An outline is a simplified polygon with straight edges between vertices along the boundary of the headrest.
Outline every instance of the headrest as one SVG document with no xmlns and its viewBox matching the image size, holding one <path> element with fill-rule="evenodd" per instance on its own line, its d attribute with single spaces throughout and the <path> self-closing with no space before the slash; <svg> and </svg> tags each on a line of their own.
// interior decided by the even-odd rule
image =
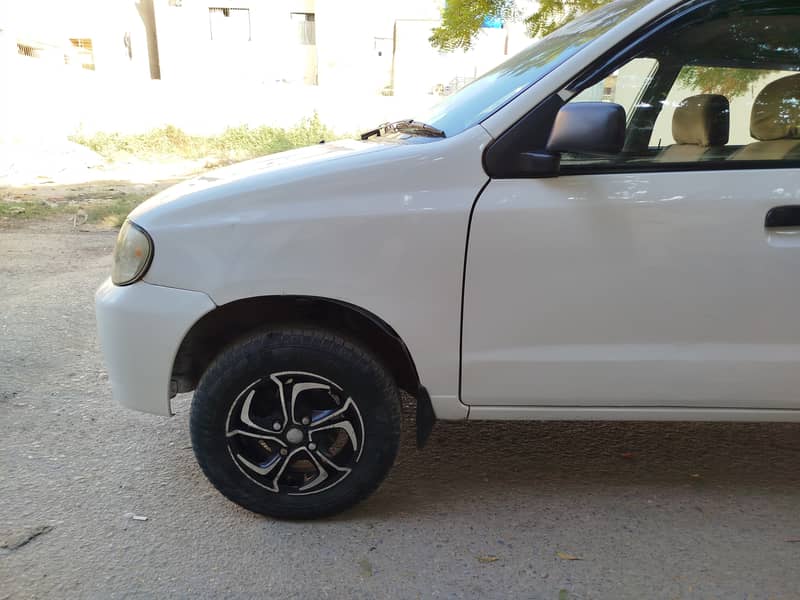
<svg viewBox="0 0 800 600">
<path fill-rule="evenodd" d="M 724 95 L 704 94 L 690 97 L 683 100 L 675 110 L 673 117 L 672 130 L 674 140 L 678 144 L 688 144 L 706 147 L 711 146 L 722 146 L 728 143 L 729 138 L 730 118 L 729 102 Z"/>
<path fill-rule="evenodd" d="M 771 83 L 764 88 L 754 102 L 751 119 L 751 137 L 761 141 L 767 141 L 783 139 L 800 139 L 800 74 L 782 78 Z"/>
</svg>

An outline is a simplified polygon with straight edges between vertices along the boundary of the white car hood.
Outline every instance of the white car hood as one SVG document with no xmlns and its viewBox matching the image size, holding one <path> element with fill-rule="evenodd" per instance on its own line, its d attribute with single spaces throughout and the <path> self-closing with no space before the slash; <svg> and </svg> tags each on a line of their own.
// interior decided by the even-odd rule
<svg viewBox="0 0 800 600">
<path fill-rule="evenodd" d="M 348 140 L 339 140 L 265 156 L 214 170 L 166 189 L 137 207 L 129 216 L 135 222 L 145 227 L 154 220 L 163 218 L 177 210 L 183 211 L 191 207 L 199 211 L 192 216 L 200 216 L 202 204 L 221 201 L 246 194 L 262 194 L 271 188 L 293 183 L 309 177 L 346 171 L 364 165 L 367 156 L 402 148 L 403 144 Z"/>
</svg>

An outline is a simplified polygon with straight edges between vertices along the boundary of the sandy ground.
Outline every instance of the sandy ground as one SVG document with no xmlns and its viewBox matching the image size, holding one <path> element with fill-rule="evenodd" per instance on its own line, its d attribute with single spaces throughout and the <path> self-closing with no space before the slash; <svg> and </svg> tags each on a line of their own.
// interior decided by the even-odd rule
<svg viewBox="0 0 800 600">
<path fill-rule="evenodd" d="M 60 222 L 0 229 L 0 598 L 257 597 L 284 598 L 742 598 L 799 598 L 800 587 L 800 426 L 786 424 L 438 423 L 427 449 L 418 452 L 407 438 L 391 476 L 370 500 L 337 518 L 311 523 L 278 522 L 253 515 L 228 502 L 209 485 L 195 464 L 188 436 L 189 397 L 178 398 L 176 417 L 165 419 L 130 412 L 114 405 L 96 341 L 92 300 L 94 290 L 108 272 L 114 231 L 79 232 Z"/>
<path fill-rule="evenodd" d="M 75 216 L 83 213 L 93 206 L 111 203 L 129 196 L 145 199 L 186 177 L 164 181 L 158 181 L 143 183 L 136 183 L 126 180 L 100 180 L 91 182 L 71 184 L 55 183 L 47 185 L 37 185 L 0 188 L 0 203 L 5 203 L 13 207 L 24 207 L 28 213 L 32 208 L 36 213 L 35 217 L 43 229 L 59 228 L 58 223 L 72 222 L 75 228 Z M 25 224 L 28 219 L 18 215 L 0 216 L 0 229 L 17 229 Z M 101 223 L 88 223 L 84 230 L 109 229 Z M 61 213 L 48 215 L 46 209 L 61 209 Z M 79 224 L 84 219 L 78 219 Z"/>
<path fill-rule="evenodd" d="M 36 220 L 46 229 L 65 223 L 71 223 L 74 229 L 85 231 L 109 228 L 102 218 L 90 218 L 93 209 L 121 202 L 127 206 L 136 204 L 177 182 L 193 177 L 221 163 L 214 158 L 194 159 L 171 158 L 144 160 L 133 157 L 107 162 L 84 147 L 66 141 L 66 148 L 58 147 L 47 153 L 43 147 L 22 144 L 0 145 L 0 209 L 11 208 L 12 214 L 0 210 L 0 229 L 16 229 L 27 221 Z M 123 208 L 120 213 L 110 220 L 115 223 L 131 209 Z M 2 155 L 13 158 L 14 162 L 3 162 Z M 27 157 L 19 149 L 27 149 Z"/>
</svg>

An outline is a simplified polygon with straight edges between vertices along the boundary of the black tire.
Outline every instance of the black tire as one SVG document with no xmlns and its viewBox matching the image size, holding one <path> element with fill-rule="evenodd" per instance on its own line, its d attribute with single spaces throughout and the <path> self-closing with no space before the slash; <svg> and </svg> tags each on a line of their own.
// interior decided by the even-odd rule
<svg viewBox="0 0 800 600">
<path fill-rule="evenodd" d="M 199 382 L 191 407 L 190 428 L 192 444 L 197 461 L 210 482 L 225 496 L 248 510 L 272 517 L 292 519 L 312 519 L 336 514 L 363 500 L 375 490 L 393 465 L 399 446 L 401 419 L 399 393 L 393 377 L 373 355 L 357 344 L 328 331 L 299 328 L 258 333 L 226 349 L 211 364 Z M 270 430 L 282 423 L 281 432 Z"/>
</svg>

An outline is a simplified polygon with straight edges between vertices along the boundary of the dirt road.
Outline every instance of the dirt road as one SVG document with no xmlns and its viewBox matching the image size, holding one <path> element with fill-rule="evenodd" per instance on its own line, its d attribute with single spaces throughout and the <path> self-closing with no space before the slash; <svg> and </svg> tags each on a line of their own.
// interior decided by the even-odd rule
<svg viewBox="0 0 800 600">
<path fill-rule="evenodd" d="M 194 463 L 187 428 L 189 398 L 178 399 L 176 417 L 164 420 L 115 407 L 96 343 L 92 296 L 109 267 L 114 232 L 77 232 L 62 224 L 0 229 L 0 598 L 235 597 L 304 598 L 800 598 L 800 425 L 750 424 L 605 424 L 583 423 L 505 424 L 438 424 L 427 449 L 418 453 L 407 439 L 395 470 L 373 498 L 343 516 L 315 523 L 278 522 L 252 515 L 226 501 L 210 487 Z"/>
</svg>

